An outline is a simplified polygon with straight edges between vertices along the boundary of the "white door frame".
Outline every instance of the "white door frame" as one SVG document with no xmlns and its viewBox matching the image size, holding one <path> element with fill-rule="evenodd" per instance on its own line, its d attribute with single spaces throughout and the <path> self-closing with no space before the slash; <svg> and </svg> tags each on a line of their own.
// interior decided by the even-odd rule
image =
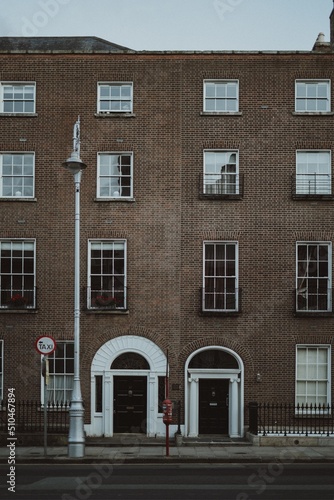
<svg viewBox="0 0 334 500">
<path fill-rule="evenodd" d="M 160 432 L 160 422 L 163 430 L 162 415 L 158 415 L 158 377 L 166 375 L 166 356 L 158 346 L 148 339 L 142 337 L 131 335 L 125 335 L 108 341 L 98 349 L 93 359 L 91 367 L 91 424 L 84 427 L 88 435 L 95 436 L 104 436 L 109 437 L 113 436 L 113 410 L 114 388 L 113 377 L 121 375 L 124 376 L 147 376 L 147 436 L 154 436 Z M 150 370 L 111 370 L 111 366 L 114 360 L 120 355 L 127 352 L 134 352 L 144 357 L 150 366 Z M 96 412 L 95 398 L 96 394 L 95 388 L 96 376 L 102 376 L 102 412 Z"/>
<path fill-rule="evenodd" d="M 229 406 L 228 433 L 230 437 L 244 437 L 244 370 L 243 363 L 239 355 L 230 349 L 220 346 L 209 346 L 197 350 L 190 355 L 187 360 L 185 366 L 185 436 L 193 437 L 197 437 L 199 433 L 199 379 L 229 379 Z M 238 363 L 238 369 L 209 369 L 189 368 L 190 360 L 197 354 L 202 351 L 209 350 L 218 350 L 226 352 L 235 358 Z"/>
</svg>

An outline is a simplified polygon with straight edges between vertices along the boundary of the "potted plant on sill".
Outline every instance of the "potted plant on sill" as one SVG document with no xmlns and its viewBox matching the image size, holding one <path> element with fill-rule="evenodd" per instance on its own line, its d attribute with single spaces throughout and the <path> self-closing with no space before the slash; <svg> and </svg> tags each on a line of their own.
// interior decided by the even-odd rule
<svg viewBox="0 0 334 500">
<path fill-rule="evenodd" d="M 14 308 L 23 308 L 27 306 L 27 299 L 22 295 L 18 293 L 16 294 L 14 294 L 10 299 L 9 303 L 9 307 Z"/>
<path fill-rule="evenodd" d="M 115 297 L 103 295 L 102 295 L 95 297 L 95 306 L 100 307 L 102 307 L 110 309 L 116 309 L 116 307 L 117 301 Z"/>
</svg>

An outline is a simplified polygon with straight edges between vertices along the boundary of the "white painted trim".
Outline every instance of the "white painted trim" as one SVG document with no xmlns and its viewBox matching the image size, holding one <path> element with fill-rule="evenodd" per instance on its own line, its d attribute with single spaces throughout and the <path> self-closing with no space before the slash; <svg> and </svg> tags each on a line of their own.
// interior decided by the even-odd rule
<svg viewBox="0 0 334 500">
<path fill-rule="evenodd" d="M 153 436 L 163 433 L 164 427 L 161 418 L 158 418 L 158 377 L 166 375 L 166 356 L 158 346 L 148 339 L 142 337 L 131 335 L 125 335 L 110 340 L 100 347 L 93 359 L 91 367 L 91 425 L 86 427 L 87 434 L 96 436 L 100 435 L 113 436 L 113 377 L 121 375 L 130 376 L 147 376 L 147 436 Z M 150 370 L 111 370 L 111 366 L 114 360 L 120 355 L 126 352 L 133 352 L 137 353 L 145 358 L 150 366 Z M 102 413 L 95 413 L 95 375 L 103 375 L 103 409 Z"/>
<path fill-rule="evenodd" d="M 240 356 L 229 348 L 218 346 L 207 346 L 194 351 L 188 358 L 185 365 L 185 436 L 195 437 L 199 434 L 199 380 L 212 378 L 219 379 L 229 379 L 229 437 L 244 437 L 244 367 L 243 362 Z M 235 358 L 239 365 L 239 369 L 189 369 L 188 367 L 192 358 L 201 351 L 216 349 L 226 352 Z M 235 382 L 237 385 L 232 387 Z"/>
</svg>

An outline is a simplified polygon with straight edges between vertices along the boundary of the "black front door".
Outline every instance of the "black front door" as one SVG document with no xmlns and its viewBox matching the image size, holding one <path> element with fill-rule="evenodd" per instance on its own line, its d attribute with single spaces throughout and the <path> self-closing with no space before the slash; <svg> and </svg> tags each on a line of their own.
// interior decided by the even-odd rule
<svg viewBox="0 0 334 500">
<path fill-rule="evenodd" d="M 114 433 L 146 433 L 147 398 L 147 376 L 114 376 Z"/>
<path fill-rule="evenodd" d="M 228 403 L 229 379 L 199 379 L 199 434 L 228 434 Z"/>
</svg>

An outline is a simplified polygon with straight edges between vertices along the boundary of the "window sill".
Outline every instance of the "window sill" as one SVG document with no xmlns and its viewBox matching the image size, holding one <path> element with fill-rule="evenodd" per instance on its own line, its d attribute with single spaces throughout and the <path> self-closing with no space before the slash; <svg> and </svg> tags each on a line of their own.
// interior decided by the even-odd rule
<svg viewBox="0 0 334 500">
<path fill-rule="evenodd" d="M 308 201 L 308 200 L 312 201 L 316 200 L 317 201 L 332 201 L 334 198 L 333 194 L 292 194 L 292 199 L 296 201 Z"/>
<path fill-rule="evenodd" d="M 214 311 L 202 311 L 204 310 L 200 311 L 199 315 L 203 317 L 232 317 L 239 316 L 241 313 L 241 311 L 218 311 L 220 310 Z"/>
<path fill-rule="evenodd" d="M 36 113 L 0 113 L 0 117 L 36 117 L 39 115 Z"/>
<path fill-rule="evenodd" d="M 128 202 L 132 203 L 136 201 L 135 198 L 127 198 L 119 197 L 117 198 L 94 198 L 94 201 L 97 202 Z"/>
<path fill-rule="evenodd" d="M 89 314 L 100 315 L 106 314 L 109 315 L 127 315 L 129 314 L 129 310 L 101 309 L 86 309 L 85 312 L 86 314 L 91 315 Z"/>
<path fill-rule="evenodd" d="M 0 201 L 7 202 L 37 202 L 37 198 L 18 197 L 0 197 Z"/>
<path fill-rule="evenodd" d="M 200 116 L 242 116 L 242 112 L 210 112 L 202 111 L 201 113 L 200 111 Z"/>
<path fill-rule="evenodd" d="M 27 314 L 25 313 L 31 314 L 35 314 L 39 311 L 37 309 L 31 308 L 0 308 L 0 314 Z"/>
<path fill-rule="evenodd" d="M 334 114 L 334 112 L 298 112 L 294 111 L 293 113 L 292 111 L 292 115 L 297 116 L 333 116 Z"/>
<path fill-rule="evenodd" d="M 97 118 L 133 118 L 137 116 L 133 113 L 126 112 L 122 113 L 115 112 L 111 112 L 109 113 L 96 113 L 93 115 Z"/>
<path fill-rule="evenodd" d="M 241 200 L 243 199 L 243 195 L 239 194 L 207 194 L 201 193 L 199 196 L 200 199 L 217 200 Z"/>
<path fill-rule="evenodd" d="M 294 314 L 295 317 L 310 318 L 310 317 L 315 318 L 323 318 L 327 317 L 329 318 L 334 317 L 334 313 L 331 311 L 319 311 L 321 312 L 313 311 L 295 311 Z"/>
</svg>

